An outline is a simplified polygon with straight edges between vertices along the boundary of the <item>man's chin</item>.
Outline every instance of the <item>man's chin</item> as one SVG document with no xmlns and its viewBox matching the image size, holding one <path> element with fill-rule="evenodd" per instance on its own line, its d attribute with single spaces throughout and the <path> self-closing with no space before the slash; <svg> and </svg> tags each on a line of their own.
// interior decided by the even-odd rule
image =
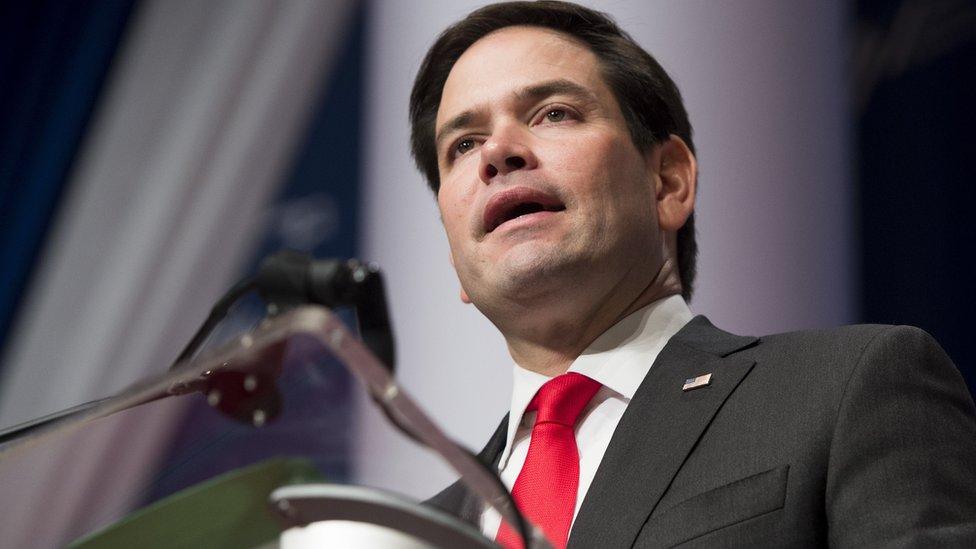
<svg viewBox="0 0 976 549">
<path fill-rule="evenodd" d="M 513 299 L 519 298 L 526 299 L 549 294 L 553 291 L 564 291 L 567 285 L 572 283 L 575 262 L 564 254 L 557 253 L 553 250 L 548 250 L 549 253 L 520 253 L 510 254 L 495 265 L 497 277 L 497 286 Z"/>
</svg>

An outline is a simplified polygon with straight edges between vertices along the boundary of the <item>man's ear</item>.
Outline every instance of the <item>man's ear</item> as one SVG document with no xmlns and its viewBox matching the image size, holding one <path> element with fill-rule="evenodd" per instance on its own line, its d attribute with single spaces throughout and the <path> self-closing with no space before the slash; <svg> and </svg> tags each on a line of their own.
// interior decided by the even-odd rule
<svg viewBox="0 0 976 549">
<path fill-rule="evenodd" d="M 682 227 L 694 209 L 697 178 L 697 160 L 687 145 L 679 136 L 672 134 L 668 140 L 654 147 L 655 153 L 650 156 L 657 164 L 656 168 L 659 178 L 656 194 L 659 226 L 666 231 L 676 231 Z"/>
</svg>

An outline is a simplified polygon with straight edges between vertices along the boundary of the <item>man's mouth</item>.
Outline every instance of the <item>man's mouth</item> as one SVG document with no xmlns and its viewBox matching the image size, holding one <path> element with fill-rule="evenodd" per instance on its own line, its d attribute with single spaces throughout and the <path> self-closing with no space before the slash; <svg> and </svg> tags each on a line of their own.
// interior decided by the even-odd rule
<svg viewBox="0 0 976 549">
<path fill-rule="evenodd" d="M 485 233 L 490 233 L 503 224 L 521 217 L 541 212 L 557 212 L 565 210 L 565 205 L 556 197 L 542 191 L 525 187 L 515 187 L 498 193 L 491 197 L 485 207 L 483 220 Z"/>
</svg>

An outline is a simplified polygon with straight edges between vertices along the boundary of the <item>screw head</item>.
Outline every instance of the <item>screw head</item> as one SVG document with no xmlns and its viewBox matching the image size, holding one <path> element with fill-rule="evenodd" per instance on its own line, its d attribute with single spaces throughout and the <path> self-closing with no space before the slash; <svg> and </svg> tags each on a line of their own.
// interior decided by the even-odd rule
<svg viewBox="0 0 976 549">
<path fill-rule="evenodd" d="M 257 378 L 253 375 L 247 375 L 243 381 L 243 386 L 246 392 L 253 392 L 257 388 L 258 382 Z"/>
</svg>

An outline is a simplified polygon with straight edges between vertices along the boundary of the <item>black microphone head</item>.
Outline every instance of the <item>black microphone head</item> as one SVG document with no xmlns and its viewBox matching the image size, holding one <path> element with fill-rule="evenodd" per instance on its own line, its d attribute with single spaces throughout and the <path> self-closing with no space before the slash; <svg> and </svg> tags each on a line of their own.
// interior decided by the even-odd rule
<svg viewBox="0 0 976 549">
<path fill-rule="evenodd" d="M 255 277 L 255 287 L 262 299 L 283 309 L 307 303 L 313 303 L 332 308 L 350 305 L 356 309 L 360 332 L 366 344 L 392 371 L 395 360 L 395 352 L 382 275 L 375 264 L 360 262 L 354 259 L 343 261 L 333 259 L 325 260 L 314 260 L 307 255 L 295 251 L 285 250 L 270 256 L 262 262 Z"/>
<path fill-rule="evenodd" d="M 261 263 L 255 278 L 255 286 L 258 293 L 266 302 L 275 304 L 282 307 L 288 307 L 308 302 L 308 292 L 309 284 L 308 280 L 309 266 L 312 262 L 310 257 L 302 253 L 290 250 L 283 250 L 265 258 Z"/>
<path fill-rule="evenodd" d="M 351 283 L 350 272 L 350 263 L 334 259 L 316 260 L 311 263 L 308 270 L 308 301 L 330 307 L 345 305 L 355 305 L 355 296 L 356 290 L 355 285 Z"/>
</svg>

